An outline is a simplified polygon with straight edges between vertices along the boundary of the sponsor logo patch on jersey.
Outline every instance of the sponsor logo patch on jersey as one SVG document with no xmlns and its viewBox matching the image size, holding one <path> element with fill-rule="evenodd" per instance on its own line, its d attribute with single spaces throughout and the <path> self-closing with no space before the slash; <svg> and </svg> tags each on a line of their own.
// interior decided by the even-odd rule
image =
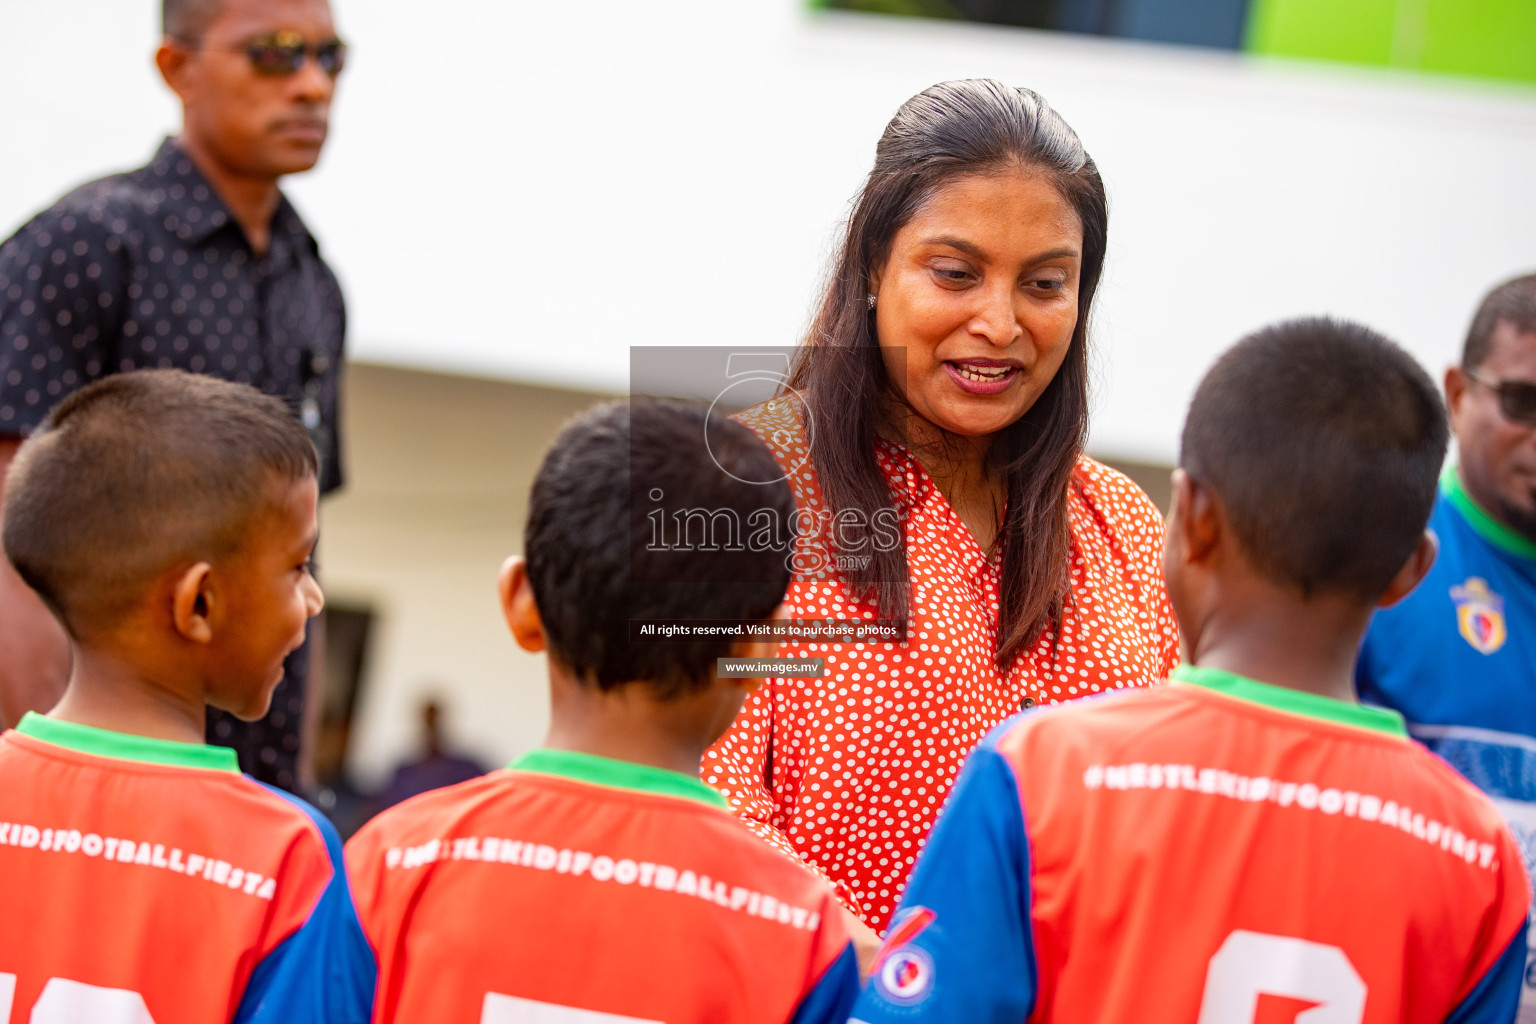
<svg viewBox="0 0 1536 1024">
<path fill-rule="evenodd" d="M 1491 655 L 1503 646 L 1507 638 L 1507 629 L 1503 611 L 1503 598 L 1491 590 L 1485 580 L 1475 576 L 1468 578 L 1463 584 L 1450 587 L 1450 595 L 1456 606 L 1459 633 L 1474 649 L 1485 655 Z"/>
</svg>

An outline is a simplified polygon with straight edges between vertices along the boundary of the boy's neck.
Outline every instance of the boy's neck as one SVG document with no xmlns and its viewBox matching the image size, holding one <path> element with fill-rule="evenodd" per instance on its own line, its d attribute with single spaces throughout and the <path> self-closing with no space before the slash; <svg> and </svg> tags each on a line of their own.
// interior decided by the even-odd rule
<svg viewBox="0 0 1536 1024">
<path fill-rule="evenodd" d="M 544 744 L 545 748 L 582 753 L 669 770 L 697 778 L 703 753 L 712 742 L 710 716 L 687 694 L 666 702 L 657 698 L 645 683 L 628 683 L 608 692 L 576 681 L 551 665 L 551 723 Z"/>
<path fill-rule="evenodd" d="M 201 745 L 205 742 L 206 707 L 201 701 L 191 700 L 156 682 L 140 668 L 110 653 L 93 649 L 76 643 L 73 648 L 74 664 L 64 697 L 48 714 L 50 718 L 122 733 L 169 741 Z"/>
<path fill-rule="evenodd" d="M 1351 703 L 1358 703 L 1354 674 L 1359 645 L 1371 611 L 1356 598 L 1332 594 L 1317 595 L 1307 599 L 1264 586 L 1265 594 L 1226 594 L 1187 638 L 1189 659 L 1195 665 L 1222 670 L 1254 680 Z"/>
</svg>

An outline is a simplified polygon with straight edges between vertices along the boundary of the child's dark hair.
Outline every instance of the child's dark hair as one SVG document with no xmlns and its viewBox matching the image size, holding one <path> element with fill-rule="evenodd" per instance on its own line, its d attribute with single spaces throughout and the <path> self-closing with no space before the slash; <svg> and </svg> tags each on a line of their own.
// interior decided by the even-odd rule
<svg viewBox="0 0 1536 1024">
<path fill-rule="evenodd" d="M 1286 321 L 1249 335 L 1222 356 L 1198 385 L 1182 434 L 1181 466 L 1217 493 L 1242 550 L 1258 570 L 1277 583 L 1294 586 L 1307 596 L 1320 592 L 1346 592 L 1370 601 L 1378 598 L 1414 550 L 1430 514 L 1449 437 L 1445 411 L 1435 384 L 1412 357 L 1376 331 L 1350 322 L 1321 318 Z"/>
<path fill-rule="evenodd" d="M 532 487 L 525 540 L 528 575 L 552 653 L 579 678 L 604 690 L 642 680 L 667 699 L 703 682 L 717 658 L 727 656 L 736 636 L 682 642 L 632 639 L 631 623 L 708 619 L 750 623 L 764 620 L 782 600 L 790 578 L 790 555 L 795 507 L 792 493 L 770 452 L 750 429 L 687 403 L 639 398 L 592 408 L 565 427 L 545 458 Z M 742 531 L 772 519 L 781 541 L 765 545 L 747 544 Z M 666 536 L 686 511 L 700 528 L 687 539 Z M 723 546 L 709 530 L 736 528 Z"/>
<path fill-rule="evenodd" d="M 308 436 L 284 403 L 251 387 L 176 370 L 142 370 L 108 376 L 64 398 L 18 451 L 7 478 L 3 526 L 3 550 L 24 581 L 36 591 L 72 637 L 112 626 L 164 572 L 182 564 L 221 559 L 240 549 L 255 518 L 276 507 L 284 495 L 278 488 L 317 474 L 317 456 Z"/>
</svg>

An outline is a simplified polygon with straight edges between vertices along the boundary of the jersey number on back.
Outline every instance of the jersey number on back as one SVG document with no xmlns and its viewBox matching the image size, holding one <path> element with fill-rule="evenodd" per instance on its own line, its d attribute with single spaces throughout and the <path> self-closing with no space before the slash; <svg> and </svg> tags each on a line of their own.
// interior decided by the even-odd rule
<svg viewBox="0 0 1536 1024">
<path fill-rule="evenodd" d="M 140 994 L 129 990 L 104 988 L 66 979 L 54 978 L 49 980 L 31 1011 L 27 1024 L 71 1024 L 88 1020 L 94 1024 L 155 1024 Z M 0 1024 L 10 1024 L 16 985 L 16 974 L 0 973 Z"/>
<path fill-rule="evenodd" d="M 1295 1016 L 1295 1024 L 1359 1024 L 1364 1018 L 1367 987 L 1341 948 L 1289 937 L 1237 930 L 1231 932 L 1209 964 L 1198 1024 L 1249 1024 L 1256 1018 L 1260 995 L 1283 997 L 1316 1003 Z"/>
</svg>

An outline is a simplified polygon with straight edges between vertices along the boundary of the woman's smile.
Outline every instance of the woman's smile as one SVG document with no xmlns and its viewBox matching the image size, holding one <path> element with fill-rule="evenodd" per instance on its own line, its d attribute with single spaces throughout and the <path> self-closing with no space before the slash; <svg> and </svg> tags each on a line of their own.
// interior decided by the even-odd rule
<svg viewBox="0 0 1536 1024">
<path fill-rule="evenodd" d="M 972 395 L 996 395 L 1005 391 L 1023 376 L 1021 368 L 1014 364 L 982 359 L 946 360 L 942 365 L 962 390 Z"/>
</svg>

